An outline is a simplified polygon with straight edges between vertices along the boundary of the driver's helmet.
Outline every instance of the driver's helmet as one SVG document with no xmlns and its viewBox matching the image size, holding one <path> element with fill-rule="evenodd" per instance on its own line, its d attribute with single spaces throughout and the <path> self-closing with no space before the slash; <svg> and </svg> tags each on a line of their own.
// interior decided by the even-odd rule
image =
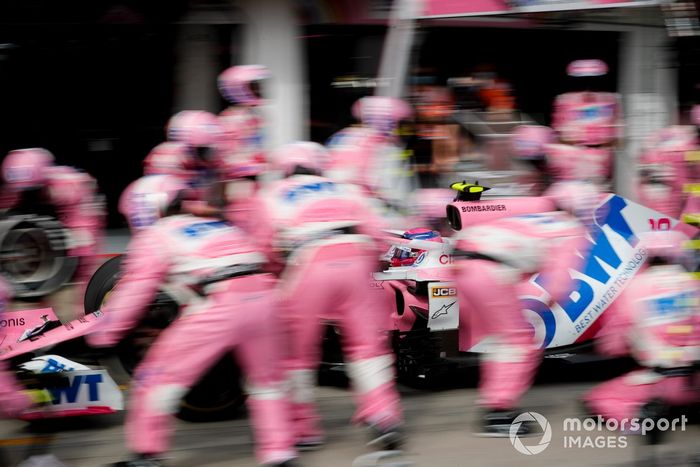
<svg viewBox="0 0 700 467">
<path fill-rule="evenodd" d="M 425 250 L 421 249 L 413 248 L 407 245 L 397 245 L 393 247 L 394 251 L 393 255 L 390 260 L 391 267 L 412 266 Z M 423 228 L 415 228 L 406 231 L 403 233 L 402 238 L 410 240 L 418 240 L 429 241 L 439 243 L 443 243 L 441 235 L 436 231 Z"/>
<path fill-rule="evenodd" d="M 118 208 L 120 213 L 125 216 L 132 230 L 138 230 L 151 226 L 159 219 L 165 215 L 168 209 L 187 189 L 187 185 L 181 178 L 171 175 L 147 175 L 136 180 L 125 189 L 120 198 Z"/>
<path fill-rule="evenodd" d="M 412 117 L 413 111 L 409 104 L 402 100 L 397 98 L 378 96 L 367 96 L 356 101 L 352 108 L 352 113 L 354 117 L 367 127 L 371 128 L 380 133 L 387 136 L 393 134 L 398 127 L 400 122 L 408 119 Z"/>
<path fill-rule="evenodd" d="M 242 105 L 255 106 L 262 105 L 264 101 L 261 96 L 261 82 L 271 77 L 267 67 L 263 65 L 241 65 L 231 67 L 220 74 L 218 78 L 218 87 L 223 97 L 228 101 L 235 104 Z"/>
<path fill-rule="evenodd" d="M 46 182 L 48 169 L 54 165 L 54 156 L 48 151 L 41 148 L 29 148 L 25 149 L 15 150 L 8 153 L 2 163 L 2 175 L 7 187 L 12 190 L 19 191 L 42 187 Z"/>
<path fill-rule="evenodd" d="M 525 160 L 545 160 L 545 146 L 553 142 L 555 138 L 553 130 L 547 126 L 535 125 L 522 125 L 517 127 L 511 137 L 511 142 L 514 156 L 518 159 Z"/>
</svg>

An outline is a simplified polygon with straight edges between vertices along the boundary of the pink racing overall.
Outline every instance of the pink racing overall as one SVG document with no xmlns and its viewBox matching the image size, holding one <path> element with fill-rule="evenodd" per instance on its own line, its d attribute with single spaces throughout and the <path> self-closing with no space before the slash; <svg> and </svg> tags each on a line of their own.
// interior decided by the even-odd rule
<svg viewBox="0 0 700 467">
<path fill-rule="evenodd" d="M 341 182 L 355 184 L 365 189 L 368 195 L 399 205 L 403 202 L 406 195 L 413 190 L 411 177 L 404 165 L 402 150 L 398 145 L 398 141 L 391 135 L 385 135 L 380 132 L 368 127 L 358 126 L 352 126 L 335 133 L 328 142 L 329 160 L 324 174 L 330 178 Z"/>
<path fill-rule="evenodd" d="M 75 274 L 75 280 L 79 285 L 80 297 L 82 297 L 88 281 L 95 271 L 99 264 L 97 255 L 101 252 L 106 213 L 104 203 L 98 192 L 96 180 L 86 173 L 66 166 L 57 166 L 49 169 L 49 175 L 46 187 L 49 199 L 56 207 L 59 219 L 70 232 L 72 244 L 69 254 L 79 258 L 78 268 Z M 82 315 L 82 306 L 77 313 Z"/>
<path fill-rule="evenodd" d="M 523 312 L 518 291 L 523 280 L 535 272 L 540 272 L 550 303 L 563 300 L 572 280 L 568 270 L 581 260 L 575 251 L 585 248 L 585 228 L 577 219 L 563 212 L 548 212 L 505 218 L 464 229 L 458 235 L 455 256 L 455 276 L 460 302 L 460 350 L 482 352 L 480 386 L 480 403 L 491 410 L 510 410 L 516 407 L 521 397 L 530 386 L 539 363 L 541 351 L 536 344 L 532 326 L 528 323 Z"/>
<path fill-rule="evenodd" d="M 584 398 L 588 408 L 604 417 L 619 420 L 639 417 L 642 406 L 653 400 L 660 400 L 671 406 L 683 406 L 700 402 L 700 391 L 692 383 L 690 376 L 666 376 L 662 374 L 665 369 L 686 368 L 700 360 L 700 293 L 697 280 L 691 278 L 683 268 L 675 265 L 651 266 L 636 277 L 613 305 L 616 309 L 599 336 L 598 351 L 611 356 L 622 356 L 630 354 L 644 367 L 604 383 L 592 389 Z"/>
<path fill-rule="evenodd" d="M 288 254 L 281 285 L 284 300 L 285 326 L 290 332 L 288 375 L 292 385 L 293 413 L 297 442 L 323 438 L 313 397 L 316 371 L 320 361 L 324 322 L 332 322 L 338 327 L 357 408 L 354 420 L 387 429 L 397 426 L 402 420 L 399 396 L 394 385 L 393 356 L 388 345 L 389 305 L 385 293 L 370 288 L 372 273 L 376 270 L 381 250 L 379 223 L 366 199 L 355 186 L 336 183 L 321 177 L 309 175 L 295 175 L 270 185 L 266 190 L 267 196 L 260 201 L 261 209 L 255 219 L 260 231 L 254 236 L 269 247 Z"/>
<path fill-rule="evenodd" d="M 152 226 L 136 233 L 125 258 L 124 274 L 104 308 L 105 325 L 87 339 L 92 345 L 109 346 L 116 344 L 125 333 L 136 325 L 161 285 L 167 283 L 189 298 L 179 318 L 163 332 L 136 370 L 126 424 L 128 446 L 136 453 L 157 454 L 167 451 L 172 424 L 171 416 L 178 410 L 180 400 L 201 377 L 228 352 L 232 352 L 247 378 L 248 405 L 260 463 L 281 463 L 296 456 L 286 414 L 288 407 L 282 386 L 282 376 L 279 367 L 280 325 L 275 319 L 277 305 L 273 276 L 256 272 L 215 282 L 205 288 L 203 297 L 192 292 L 191 285 L 234 266 L 247 265 L 251 267 L 262 264 L 265 259 L 240 230 L 219 220 L 188 215 L 177 215 L 161 219 Z"/>
<path fill-rule="evenodd" d="M 18 415 L 26 409 L 30 407 L 31 401 L 29 397 L 21 391 L 12 373 L 8 370 L 4 361 L 0 361 L 0 417 L 14 417 Z M 0 279 L 0 319 L 5 318 L 4 311 L 11 295 L 10 289 L 5 282 Z M 7 328 L 0 328 L 0 343 L 4 342 L 6 337 L 2 330 Z"/>
<path fill-rule="evenodd" d="M 376 190 L 379 182 L 375 179 L 378 175 L 377 154 L 388 141 L 381 133 L 361 126 L 352 126 L 341 130 L 333 135 L 329 141 L 329 160 L 326 175 L 333 179 L 347 183 L 352 183 L 365 188 L 369 191 Z"/>
</svg>

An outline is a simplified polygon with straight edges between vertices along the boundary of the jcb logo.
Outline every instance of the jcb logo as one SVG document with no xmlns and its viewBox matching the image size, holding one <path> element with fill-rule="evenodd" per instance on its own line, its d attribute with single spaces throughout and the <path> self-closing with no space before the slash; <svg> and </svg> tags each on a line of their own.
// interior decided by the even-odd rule
<svg viewBox="0 0 700 467">
<path fill-rule="evenodd" d="M 434 287 L 436 288 L 432 288 L 432 297 L 446 297 L 458 295 L 457 294 L 456 288 L 438 287 Z"/>
</svg>

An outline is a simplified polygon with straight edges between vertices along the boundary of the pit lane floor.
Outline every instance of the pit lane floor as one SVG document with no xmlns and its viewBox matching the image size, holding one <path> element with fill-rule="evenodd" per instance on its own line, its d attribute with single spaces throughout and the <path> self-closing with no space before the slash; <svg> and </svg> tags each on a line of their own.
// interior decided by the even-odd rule
<svg viewBox="0 0 700 467">
<path fill-rule="evenodd" d="M 412 461 L 417 466 L 440 467 L 495 466 L 617 466 L 650 465 L 634 463 L 649 454 L 648 448 L 641 447 L 640 438 L 632 436 L 626 436 L 627 447 L 611 447 L 622 444 L 617 432 L 563 432 L 564 418 L 582 416 L 576 399 L 595 383 L 581 382 L 578 377 L 563 383 L 551 381 L 552 375 L 545 374 L 524 399 L 523 406 L 548 418 L 552 428 L 551 444 L 540 454 L 527 455 L 517 452 L 508 439 L 480 438 L 471 433 L 478 414 L 476 407 L 477 393 L 472 384 L 452 384 L 452 388 L 431 391 L 401 387 L 409 441 L 404 459 Z M 84 419 L 64 420 L 30 431 L 25 424 L 15 421 L 0 421 L 0 445 L 9 459 L 5 465 L 13 466 L 30 455 L 51 452 L 69 467 L 96 467 L 122 459 L 126 452 L 123 446 L 122 415 L 111 415 Z M 254 466 L 251 436 L 246 415 L 242 410 L 239 418 L 224 422 L 195 424 L 178 421 L 167 466 L 175 467 L 196 466 L 219 467 Z M 350 466 L 356 458 L 372 451 L 365 446 L 365 431 L 348 424 L 354 410 L 347 389 L 339 387 L 320 387 L 317 394 L 328 438 L 326 446 L 322 450 L 302 454 L 303 465 L 313 467 Z M 684 432 L 677 431 L 668 435 L 664 445 L 655 447 L 655 455 L 666 460 L 661 465 L 682 466 L 689 455 L 700 450 L 700 425 L 688 423 Z M 606 447 L 565 447 L 565 436 L 582 437 L 580 444 L 585 444 L 585 437 L 589 435 L 594 443 L 605 439 Z M 536 445 L 541 437 L 523 439 L 524 445 Z"/>
</svg>

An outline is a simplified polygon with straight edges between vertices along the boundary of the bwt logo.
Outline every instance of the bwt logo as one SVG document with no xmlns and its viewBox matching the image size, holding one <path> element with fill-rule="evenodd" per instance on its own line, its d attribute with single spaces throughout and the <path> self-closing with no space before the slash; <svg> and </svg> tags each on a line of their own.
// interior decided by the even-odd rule
<svg viewBox="0 0 700 467">
<path fill-rule="evenodd" d="M 92 374 L 90 375 L 75 375 L 70 385 L 66 387 L 56 388 L 50 388 L 49 390 L 53 397 L 52 403 L 56 405 L 62 403 L 65 395 L 65 403 L 75 403 L 78 399 L 82 386 L 88 386 L 88 401 L 93 402 L 100 400 L 99 393 L 99 389 L 98 385 L 103 382 L 102 374 Z"/>
<path fill-rule="evenodd" d="M 591 311 L 601 312 L 609 303 L 594 302 L 595 288 L 601 286 L 607 286 L 611 281 L 612 275 L 610 271 L 616 273 L 626 266 L 622 259 L 604 232 L 602 226 L 608 226 L 622 237 L 630 247 L 636 247 L 639 240 L 621 212 L 627 205 L 626 200 L 614 195 L 608 202 L 596 210 L 596 224 L 592 228 L 591 234 L 592 240 L 587 258 L 580 267 L 577 278 L 571 277 L 570 290 L 576 294 L 569 294 L 567 299 L 560 305 L 573 324 L 586 312 Z M 556 329 L 556 321 L 550 308 L 538 299 L 528 298 L 523 300 L 526 308 L 540 315 L 545 325 L 545 335 L 543 347 L 547 347 L 554 337 Z M 540 275 L 533 281 L 543 289 L 547 290 L 547 277 Z"/>
<path fill-rule="evenodd" d="M 432 297 L 439 298 L 444 297 L 448 297 L 457 295 L 457 291 L 456 288 L 438 287 L 434 287 L 436 288 L 432 288 Z"/>
</svg>

